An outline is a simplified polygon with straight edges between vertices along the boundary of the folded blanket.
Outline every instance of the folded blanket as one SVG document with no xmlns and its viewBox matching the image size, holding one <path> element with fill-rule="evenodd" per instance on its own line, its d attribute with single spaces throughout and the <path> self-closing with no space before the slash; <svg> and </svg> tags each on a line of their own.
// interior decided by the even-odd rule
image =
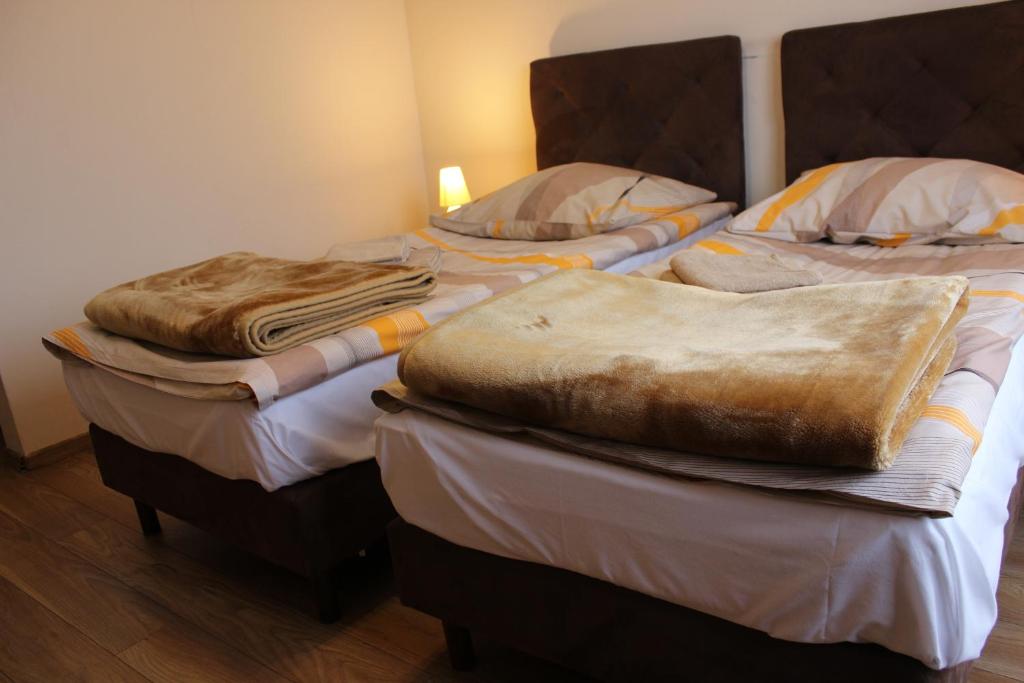
<svg viewBox="0 0 1024 683">
<path fill-rule="evenodd" d="M 917 278 L 780 290 L 756 294 L 727 293 L 605 273 L 580 271 L 557 273 L 483 303 L 450 318 L 407 346 L 399 360 L 399 377 L 410 390 L 551 428 L 629 443 L 721 456 L 878 470 L 890 467 L 908 430 L 934 390 L 953 354 L 952 330 L 967 308 L 967 279 L 962 277 Z"/>
<path fill-rule="evenodd" d="M 428 268 L 333 261 L 302 262 L 263 257 L 250 253 L 236 252 L 120 285 L 95 296 L 85 307 L 85 315 L 98 326 L 122 336 L 153 342 L 173 349 L 245 357 L 269 355 L 348 328 L 399 309 L 421 303 L 435 287 L 435 276 Z"/>
<path fill-rule="evenodd" d="M 326 260 L 391 264 L 403 264 L 410 256 L 410 247 L 408 237 L 404 235 L 394 235 L 387 237 L 332 245 L 325 257 Z"/>
<path fill-rule="evenodd" d="M 720 254 L 698 249 L 688 249 L 678 253 L 670 261 L 671 273 L 682 283 L 722 291 L 744 293 L 766 291 L 821 284 L 822 276 L 817 271 L 795 267 L 774 254 L 762 255 L 748 255 Z"/>
</svg>

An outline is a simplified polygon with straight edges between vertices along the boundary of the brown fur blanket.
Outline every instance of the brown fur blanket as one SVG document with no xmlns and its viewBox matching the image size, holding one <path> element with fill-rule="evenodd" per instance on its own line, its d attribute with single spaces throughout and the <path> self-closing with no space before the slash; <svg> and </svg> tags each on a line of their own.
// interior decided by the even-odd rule
<svg viewBox="0 0 1024 683">
<path fill-rule="evenodd" d="M 723 456 L 880 470 L 891 466 L 903 440 L 947 368 L 955 348 L 952 330 L 967 308 L 967 280 L 962 277 L 931 277 L 797 288 L 753 294 L 735 294 L 599 272 L 577 271 L 554 274 L 478 305 L 443 322 L 405 348 L 399 362 L 399 378 L 413 391 L 551 428 L 642 445 Z"/>
<path fill-rule="evenodd" d="M 85 307 L 85 315 L 97 325 L 116 334 L 155 343 L 178 350 L 244 357 L 269 355 L 345 329 L 396 310 L 423 302 L 436 285 L 434 273 L 429 268 L 334 261 L 291 261 L 237 252 L 119 285 L 96 296 Z"/>
</svg>

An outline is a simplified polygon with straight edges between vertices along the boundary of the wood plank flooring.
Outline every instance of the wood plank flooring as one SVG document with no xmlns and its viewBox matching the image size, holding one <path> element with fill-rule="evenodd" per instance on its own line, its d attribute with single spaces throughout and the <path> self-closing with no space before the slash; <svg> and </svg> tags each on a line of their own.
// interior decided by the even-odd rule
<svg viewBox="0 0 1024 683">
<path fill-rule="evenodd" d="M 242 681 L 246 683 L 324 681 L 584 681 L 577 675 L 491 643 L 477 642 L 481 664 L 473 674 L 456 674 L 449 669 L 440 626 L 434 619 L 399 605 L 387 569 L 368 559 L 354 561 L 345 569 L 344 584 L 352 587 L 341 622 L 328 626 L 315 622 L 306 583 L 294 575 L 257 560 L 171 517 L 162 514 L 163 534 L 149 538 L 141 536 L 131 501 L 103 486 L 91 453 L 84 451 L 56 464 L 24 473 L 0 466 L 0 682 L 81 680 L 88 681 Z M 1020 524 L 1006 562 L 999 590 L 1000 620 L 972 674 L 971 683 L 1024 683 L 1024 523 Z"/>
</svg>

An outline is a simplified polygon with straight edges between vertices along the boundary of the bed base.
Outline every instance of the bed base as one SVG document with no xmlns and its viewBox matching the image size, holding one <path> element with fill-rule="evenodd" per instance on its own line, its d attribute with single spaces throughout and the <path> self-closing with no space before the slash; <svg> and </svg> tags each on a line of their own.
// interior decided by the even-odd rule
<svg viewBox="0 0 1024 683">
<path fill-rule="evenodd" d="M 143 535 L 160 534 L 158 510 L 189 523 L 262 558 L 308 578 L 319 619 L 327 624 L 340 618 L 341 609 L 335 577 L 341 563 L 369 548 L 383 548 L 386 525 L 397 515 L 382 485 L 375 459 L 356 463 L 269 493 L 253 481 L 227 479 L 210 472 L 177 455 L 152 452 L 136 446 L 94 424 L 89 429 L 98 466 L 105 486 L 133 498 Z"/>
<path fill-rule="evenodd" d="M 870 644 L 804 644 L 775 639 L 761 632 L 563 569 L 497 556 L 454 544 L 398 518 L 387 528 L 401 602 L 442 620 L 450 661 L 454 670 L 471 670 L 476 661 L 472 640 L 472 632 L 606 681 L 710 680 L 721 682 L 827 680 L 834 683 L 886 683 L 961 683 L 967 680 L 971 661 L 942 670 L 933 670 L 913 658 Z M 1021 468 L 1008 504 L 1009 517 L 1004 529 L 1006 555 L 1024 504 L 1024 472 Z"/>
<path fill-rule="evenodd" d="M 472 669 L 476 661 L 471 635 L 474 631 L 495 641 L 605 681 L 752 681 L 802 682 L 816 680 L 835 682 L 957 683 L 966 681 L 970 663 L 935 672 L 916 660 L 875 645 L 845 643 L 816 645 L 776 640 L 767 634 L 563 569 L 505 558 L 459 546 L 399 519 L 388 528 L 401 602 L 442 620 L 451 665 L 457 672 Z"/>
</svg>

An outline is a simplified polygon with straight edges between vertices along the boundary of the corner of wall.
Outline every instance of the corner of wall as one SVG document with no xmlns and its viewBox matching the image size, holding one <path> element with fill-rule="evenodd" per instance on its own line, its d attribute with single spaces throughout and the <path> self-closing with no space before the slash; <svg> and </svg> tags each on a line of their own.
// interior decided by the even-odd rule
<svg viewBox="0 0 1024 683">
<path fill-rule="evenodd" d="M 405 0 L 402 7 L 402 14 L 405 25 L 405 33 L 408 50 L 409 63 L 415 104 L 415 116 L 418 128 L 420 151 L 420 161 L 423 177 L 423 189 L 425 204 L 428 214 L 433 212 L 434 203 L 431 198 L 431 191 L 432 185 L 425 142 L 425 134 L 420 107 L 422 96 L 421 88 L 423 87 L 416 73 L 411 22 L 409 20 L 409 6 L 417 0 Z"/>
<path fill-rule="evenodd" d="M 8 450 L 12 451 L 21 457 L 25 455 L 16 427 L 10 407 L 6 392 L 4 388 L 2 377 L 0 377 L 0 431 L 3 435 L 4 444 Z"/>
</svg>

